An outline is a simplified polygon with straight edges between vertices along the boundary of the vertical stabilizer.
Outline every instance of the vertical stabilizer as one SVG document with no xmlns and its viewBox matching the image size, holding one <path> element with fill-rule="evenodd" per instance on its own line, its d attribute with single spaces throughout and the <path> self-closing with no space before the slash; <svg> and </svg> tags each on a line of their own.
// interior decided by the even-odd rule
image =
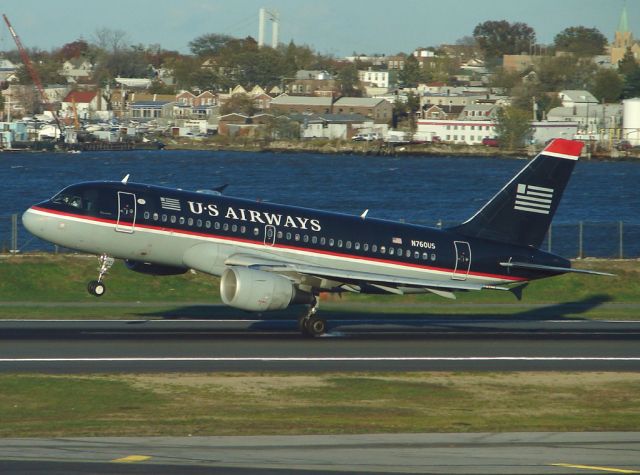
<svg viewBox="0 0 640 475">
<path fill-rule="evenodd" d="M 582 142 L 563 139 L 554 139 L 545 149 L 522 169 L 515 177 L 472 217 L 462 224 L 450 229 L 466 236 L 481 238 L 512 244 L 539 247 L 542 243 L 583 146 Z"/>
</svg>

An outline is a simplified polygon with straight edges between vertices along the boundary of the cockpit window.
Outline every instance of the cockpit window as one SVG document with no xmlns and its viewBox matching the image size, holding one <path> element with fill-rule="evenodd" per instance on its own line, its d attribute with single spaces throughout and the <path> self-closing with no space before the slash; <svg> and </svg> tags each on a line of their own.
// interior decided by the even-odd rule
<svg viewBox="0 0 640 475">
<path fill-rule="evenodd" d="M 79 210 L 92 211 L 96 209 L 96 203 L 98 199 L 98 194 L 97 190 L 89 189 L 68 188 L 63 190 L 51 199 L 53 203 L 65 205 L 71 208 L 74 208 Z"/>
<path fill-rule="evenodd" d="M 82 198 L 76 194 L 70 193 L 64 191 L 56 195 L 52 200 L 52 202 L 58 204 L 63 204 L 78 209 L 82 209 Z"/>
</svg>

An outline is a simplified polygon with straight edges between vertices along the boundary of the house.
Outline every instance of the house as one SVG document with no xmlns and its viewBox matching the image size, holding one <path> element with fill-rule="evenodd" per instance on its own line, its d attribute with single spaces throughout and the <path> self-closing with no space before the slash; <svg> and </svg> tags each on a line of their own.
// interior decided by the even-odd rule
<svg viewBox="0 0 640 475">
<path fill-rule="evenodd" d="M 238 113 L 231 113 L 222 116 L 219 118 L 218 127 L 218 134 L 232 137 L 239 136 L 249 136 L 253 134 L 253 130 L 256 127 L 252 124 L 250 116 Z"/>
<path fill-rule="evenodd" d="M 459 118 L 463 120 L 492 120 L 496 118 L 497 108 L 495 104 L 488 104 L 476 103 L 474 104 L 470 104 L 465 106 L 460 114 Z"/>
<path fill-rule="evenodd" d="M 602 104 L 587 102 L 588 103 L 575 104 L 570 107 L 557 107 L 550 110 L 547 114 L 547 120 L 550 122 L 574 122 L 578 124 L 578 133 L 589 134 L 596 134 L 601 130 L 616 130 L 622 128 L 622 118 L 623 106 L 620 104 Z"/>
<path fill-rule="evenodd" d="M 375 123 L 389 123 L 393 115 L 393 105 L 388 101 L 383 99 L 369 98 L 342 97 L 333 104 L 332 112 L 336 114 L 360 114 L 374 120 Z"/>
<path fill-rule="evenodd" d="M 449 105 L 445 106 L 437 105 L 424 105 L 425 108 L 422 113 L 422 118 L 425 119 L 451 120 L 459 117 L 465 107 L 466 106 L 453 106 Z"/>
<path fill-rule="evenodd" d="M 272 113 L 287 114 L 299 113 L 314 114 L 324 114 L 332 112 L 332 105 L 333 101 L 332 97 L 291 96 L 287 94 L 283 94 L 271 100 L 269 107 Z"/>
<path fill-rule="evenodd" d="M 572 107 L 580 105 L 585 106 L 588 104 L 598 104 L 598 100 L 588 91 L 584 90 L 564 90 L 560 92 L 559 91 L 558 96 L 562 103 L 562 107 Z"/>
<path fill-rule="evenodd" d="M 85 82 L 89 81 L 91 79 L 93 72 L 93 66 L 89 60 L 85 58 L 79 57 L 70 59 L 64 62 L 59 72 L 60 75 L 66 78 L 67 83 L 73 84 Z"/>
<path fill-rule="evenodd" d="M 339 81 L 333 79 L 327 71 L 317 71 L 299 70 L 296 74 L 295 78 L 289 79 L 285 86 L 285 90 L 288 94 L 297 95 L 335 96 L 339 95 Z"/>
<path fill-rule="evenodd" d="M 338 139 L 348 140 L 362 131 L 372 131 L 376 127 L 372 119 L 359 114 L 328 114 L 306 115 L 294 114 L 289 116 L 291 119 L 300 123 L 300 134 L 301 138 L 315 138 Z M 387 127 L 385 126 L 380 130 L 375 130 L 382 136 L 386 131 Z"/>
<path fill-rule="evenodd" d="M 6 59 L 0 59 L 0 84 L 4 85 L 11 82 L 17 81 L 18 79 L 16 72 L 17 72 L 17 68 L 15 64 L 10 61 Z"/>
<path fill-rule="evenodd" d="M 155 100 L 138 100 L 132 101 L 129 105 L 128 110 L 130 118 L 142 119 L 146 119 L 171 118 L 173 110 L 174 100 L 153 99 Z"/>
<path fill-rule="evenodd" d="M 106 110 L 106 103 L 102 98 L 98 91 L 82 91 L 76 90 L 68 93 L 61 103 L 60 116 L 64 118 L 71 118 L 76 117 L 83 120 L 91 119 L 95 117 L 97 112 Z"/>
</svg>

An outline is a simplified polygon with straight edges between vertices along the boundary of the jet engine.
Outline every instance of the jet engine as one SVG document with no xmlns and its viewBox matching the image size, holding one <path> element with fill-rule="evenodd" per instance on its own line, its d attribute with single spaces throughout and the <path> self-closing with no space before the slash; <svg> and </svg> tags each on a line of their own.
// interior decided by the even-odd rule
<svg viewBox="0 0 640 475">
<path fill-rule="evenodd" d="M 189 269 L 179 267 L 160 265 L 140 261 L 130 260 L 124 260 L 125 264 L 128 269 L 143 274 L 160 276 L 177 275 L 186 273 Z"/>
<path fill-rule="evenodd" d="M 298 290 L 290 280 L 280 275 L 241 267 L 232 267 L 225 270 L 222 276 L 220 284 L 220 292 L 222 300 L 227 305 L 249 311 L 261 311 L 285 309 L 292 304 L 312 304 L 314 299 L 312 294 Z"/>
</svg>

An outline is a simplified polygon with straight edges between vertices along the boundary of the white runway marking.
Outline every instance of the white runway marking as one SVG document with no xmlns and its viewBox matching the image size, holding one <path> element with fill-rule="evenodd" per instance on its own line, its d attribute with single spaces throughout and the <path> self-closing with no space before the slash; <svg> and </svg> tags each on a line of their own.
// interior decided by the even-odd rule
<svg viewBox="0 0 640 475">
<path fill-rule="evenodd" d="M 0 363 L 59 362 L 172 362 L 372 362 L 395 361 L 418 362 L 465 361 L 489 362 L 498 361 L 548 361 L 552 362 L 559 361 L 601 361 L 620 362 L 629 361 L 633 362 L 640 361 L 640 357 L 541 357 L 513 356 L 493 357 L 473 356 L 471 357 L 131 357 L 109 358 L 0 358 Z"/>
</svg>

